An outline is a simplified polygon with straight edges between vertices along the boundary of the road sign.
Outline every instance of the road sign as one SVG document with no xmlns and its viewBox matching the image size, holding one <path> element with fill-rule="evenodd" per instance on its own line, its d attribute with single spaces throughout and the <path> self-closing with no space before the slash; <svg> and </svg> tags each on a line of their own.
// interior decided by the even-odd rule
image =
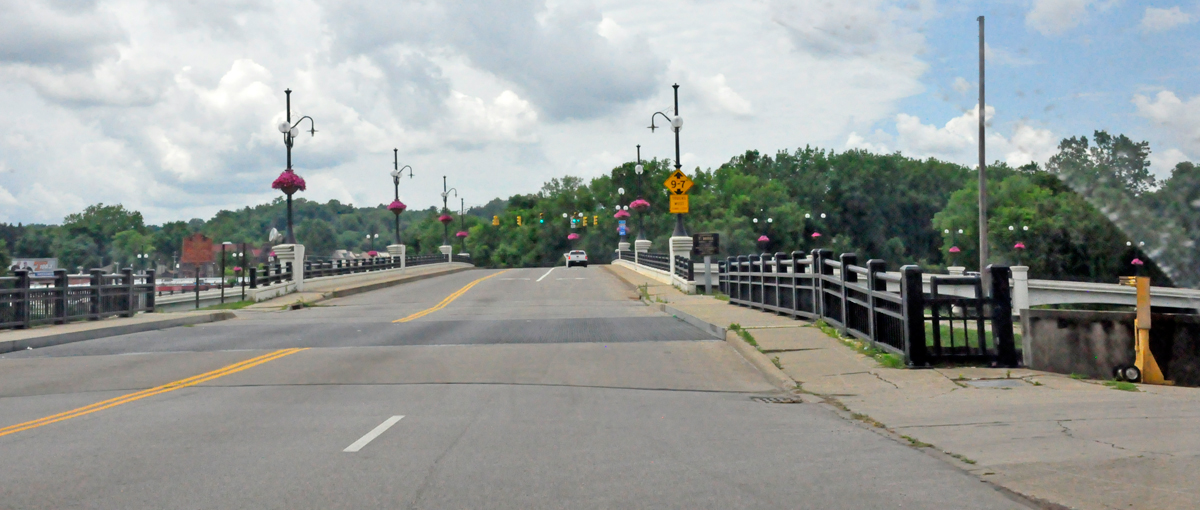
<svg viewBox="0 0 1200 510">
<path fill-rule="evenodd" d="M 619 220 L 618 231 L 619 236 L 623 236 L 627 235 L 627 231 L 626 222 L 625 220 Z"/>
<path fill-rule="evenodd" d="M 669 190 L 672 195 L 684 195 L 694 184 L 694 182 L 680 170 L 676 169 L 663 184 Z"/>
<path fill-rule="evenodd" d="M 500 225 L 500 221 L 499 220 L 498 215 L 494 215 L 492 224 L 493 226 L 497 226 Z"/>
<path fill-rule="evenodd" d="M 689 213 L 688 206 L 689 204 L 688 199 L 688 195 L 682 194 L 675 195 L 670 195 L 669 212 L 673 214 L 678 213 Z"/>
<path fill-rule="evenodd" d="M 719 233 L 701 233 L 693 235 L 693 255 L 704 256 L 719 255 Z"/>
</svg>

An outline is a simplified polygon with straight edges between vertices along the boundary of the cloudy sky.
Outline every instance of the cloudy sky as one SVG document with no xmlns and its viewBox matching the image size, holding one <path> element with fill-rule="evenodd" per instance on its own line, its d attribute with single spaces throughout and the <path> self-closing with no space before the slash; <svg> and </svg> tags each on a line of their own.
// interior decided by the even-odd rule
<svg viewBox="0 0 1200 510">
<path fill-rule="evenodd" d="M 545 179 L 569 174 L 592 178 L 633 157 L 638 143 L 646 156 L 673 156 L 671 132 L 646 130 L 651 113 L 671 105 L 671 83 L 679 83 L 685 167 L 713 167 L 750 148 L 768 152 L 811 145 L 838 150 L 861 148 L 972 164 L 975 160 L 977 15 L 987 16 L 989 160 L 1044 162 L 1061 138 L 1106 129 L 1151 142 L 1155 171 L 1164 177 L 1175 162 L 1200 157 L 1200 98 L 1196 46 L 1200 4 L 1173 1 L 993 0 L 987 2 L 891 1 L 620 0 L 372 1 L 292 0 L 0 0 L 0 222 L 55 222 L 93 202 L 120 203 L 143 212 L 151 223 L 210 216 L 216 211 L 267 202 L 279 194 L 268 187 L 285 165 L 285 150 L 277 126 L 284 116 L 284 88 L 292 88 L 293 115 L 315 117 L 318 134 L 300 136 L 294 150 L 294 167 L 310 184 L 304 198 L 374 205 L 391 199 L 392 148 L 416 175 L 402 182 L 401 199 L 414 208 L 438 203 L 444 174 L 470 205 L 539 189 Z"/>
</svg>

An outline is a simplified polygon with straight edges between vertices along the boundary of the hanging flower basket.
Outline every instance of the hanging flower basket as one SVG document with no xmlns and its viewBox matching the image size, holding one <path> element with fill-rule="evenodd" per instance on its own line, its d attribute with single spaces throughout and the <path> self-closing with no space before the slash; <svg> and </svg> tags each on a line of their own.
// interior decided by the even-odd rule
<svg viewBox="0 0 1200 510">
<path fill-rule="evenodd" d="M 579 234 L 573 233 L 572 233 L 567 236 L 568 241 L 569 240 L 576 240 L 580 238 Z"/>
<path fill-rule="evenodd" d="M 456 233 L 456 237 L 461 238 L 467 238 L 469 234 L 468 233 L 467 231 L 460 231 Z"/>
<path fill-rule="evenodd" d="M 1014 249 L 1024 250 L 1026 248 L 1025 244 L 1021 242 L 1017 242 L 1014 246 Z"/>
<path fill-rule="evenodd" d="M 763 235 L 758 238 L 758 242 L 765 243 L 770 241 L 770 240 L 767 235 Z"/>
<path fill-rule="evenodd" d="M 239 266 L 235 266 L 232 270 L 236 273 L 240 273 L 242 270 L 243 269 Z"/>
<path fill-rule="evenodd" d="M 819 232 L 815 232 L 810 236 L 815 239 L 821 237 L 821 235 Z"/>
<path fill-rule="evenodd" d="M 630 217 L 630 215 L 627 211 L 623 210 L 619 210 L 614 214 L 614 218 L 620 220 L 622 219 L 626 219 Z"/>
<path fill-rule="evenodd" d="M 948 249 L 949 253 L 959 253 L 961 250 L 956 246 L 952 246 L 952 247 Z"/>
<path fill-rule="evenodd" d="M 629 206 L 630 208 L 640 212 L 648 211 L 650 207 L 650 203 L 644 199 L 638 199 L 633 201 Z"/>
<path fill-rule="evenodd" d="M 1134 258 L 1131 262 L 1132 265 L 1140 267 L 1144 265 L 1144 262 L 1142 261 L 1138 258 Z"/>
<path fill-rule="evenodd" d="M 392 212 L 396 215 L 398 215 L 405 211 L 407 207 L 406 205 L 398 200 L 395 200 L 387 206 L 387 209 Z"/>
<path fill-rule="evenodd" d="M 376 257 L 378 254 L 378 252 L 373 250 L 367 252 L 367 256 L 370 257 Z"/>
<path fill-rule="evenodd" d="M 296 192 L 306 190 L 306 184 L 303 178 L 298 175 L 290 168 L 283 171 L 272 184 L 272 188 L 283 191 L 286 195 L 290 196 Z"/>
<path fill-rule="evenodd" d="M 442 214 L 444 215 L 439 216 L 438 221 L 439 221 L 444 224 L 447 224 L 452 221 L 452 217 L 451 216 L 447 214 Z"/>
</svg>

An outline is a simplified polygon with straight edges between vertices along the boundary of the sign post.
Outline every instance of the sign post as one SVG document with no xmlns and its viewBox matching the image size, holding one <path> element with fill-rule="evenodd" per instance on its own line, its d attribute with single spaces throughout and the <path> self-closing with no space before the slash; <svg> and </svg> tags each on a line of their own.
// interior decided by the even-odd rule
<svg viewBox="0 0 1200 510">
<path fill-rule="evenodd" d="M 706 294 L 712 294 L 712 282 L 711 257 L 719 253 L 719 233 L 702 233 L 693 235 L 693 255 L 702 255 L 704 258 L 704 267 Z"/>
<path fill-rule="evenodd" d="M 200 266 L 213 260 L 212 240 L 199 233 L 193 235 L 183 240 L 183 254 L 179 262 L 194 264 L 196 281 L 195 292 L 195 306 L 198 310 L 200 302 Z"/>
</svg>

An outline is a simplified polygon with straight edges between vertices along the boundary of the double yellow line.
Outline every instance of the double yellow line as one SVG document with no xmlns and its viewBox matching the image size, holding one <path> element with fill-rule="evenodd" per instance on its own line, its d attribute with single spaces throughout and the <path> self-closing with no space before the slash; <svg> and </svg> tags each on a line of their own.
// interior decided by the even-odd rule
<svg viewBox="0 0 1200 510">
<path fill-rule="evenodd" d="M 118 397 L 43 418 L 2 428 L 0 428 L 0 437 L 85 415 L 152 396 L 192 386 L 224 376 L 238 372 L 305 350 L 305 348 L 294 348 L 280 350 L 256 357 L 215 370 L 184 379 Z"/>
<path fill-rule="evenodd" d="M 449 295 L 435 306 L 415 313 L 404 318 L 393 321 L 393 323 L 405 323 L 425 316 L 442 309 L 469 290 L 478 283 L 506 272 L 508 270 L 503 270 L 485 277 L 480 278 L 471 282 L 462 288 Z"/>
</svg>

